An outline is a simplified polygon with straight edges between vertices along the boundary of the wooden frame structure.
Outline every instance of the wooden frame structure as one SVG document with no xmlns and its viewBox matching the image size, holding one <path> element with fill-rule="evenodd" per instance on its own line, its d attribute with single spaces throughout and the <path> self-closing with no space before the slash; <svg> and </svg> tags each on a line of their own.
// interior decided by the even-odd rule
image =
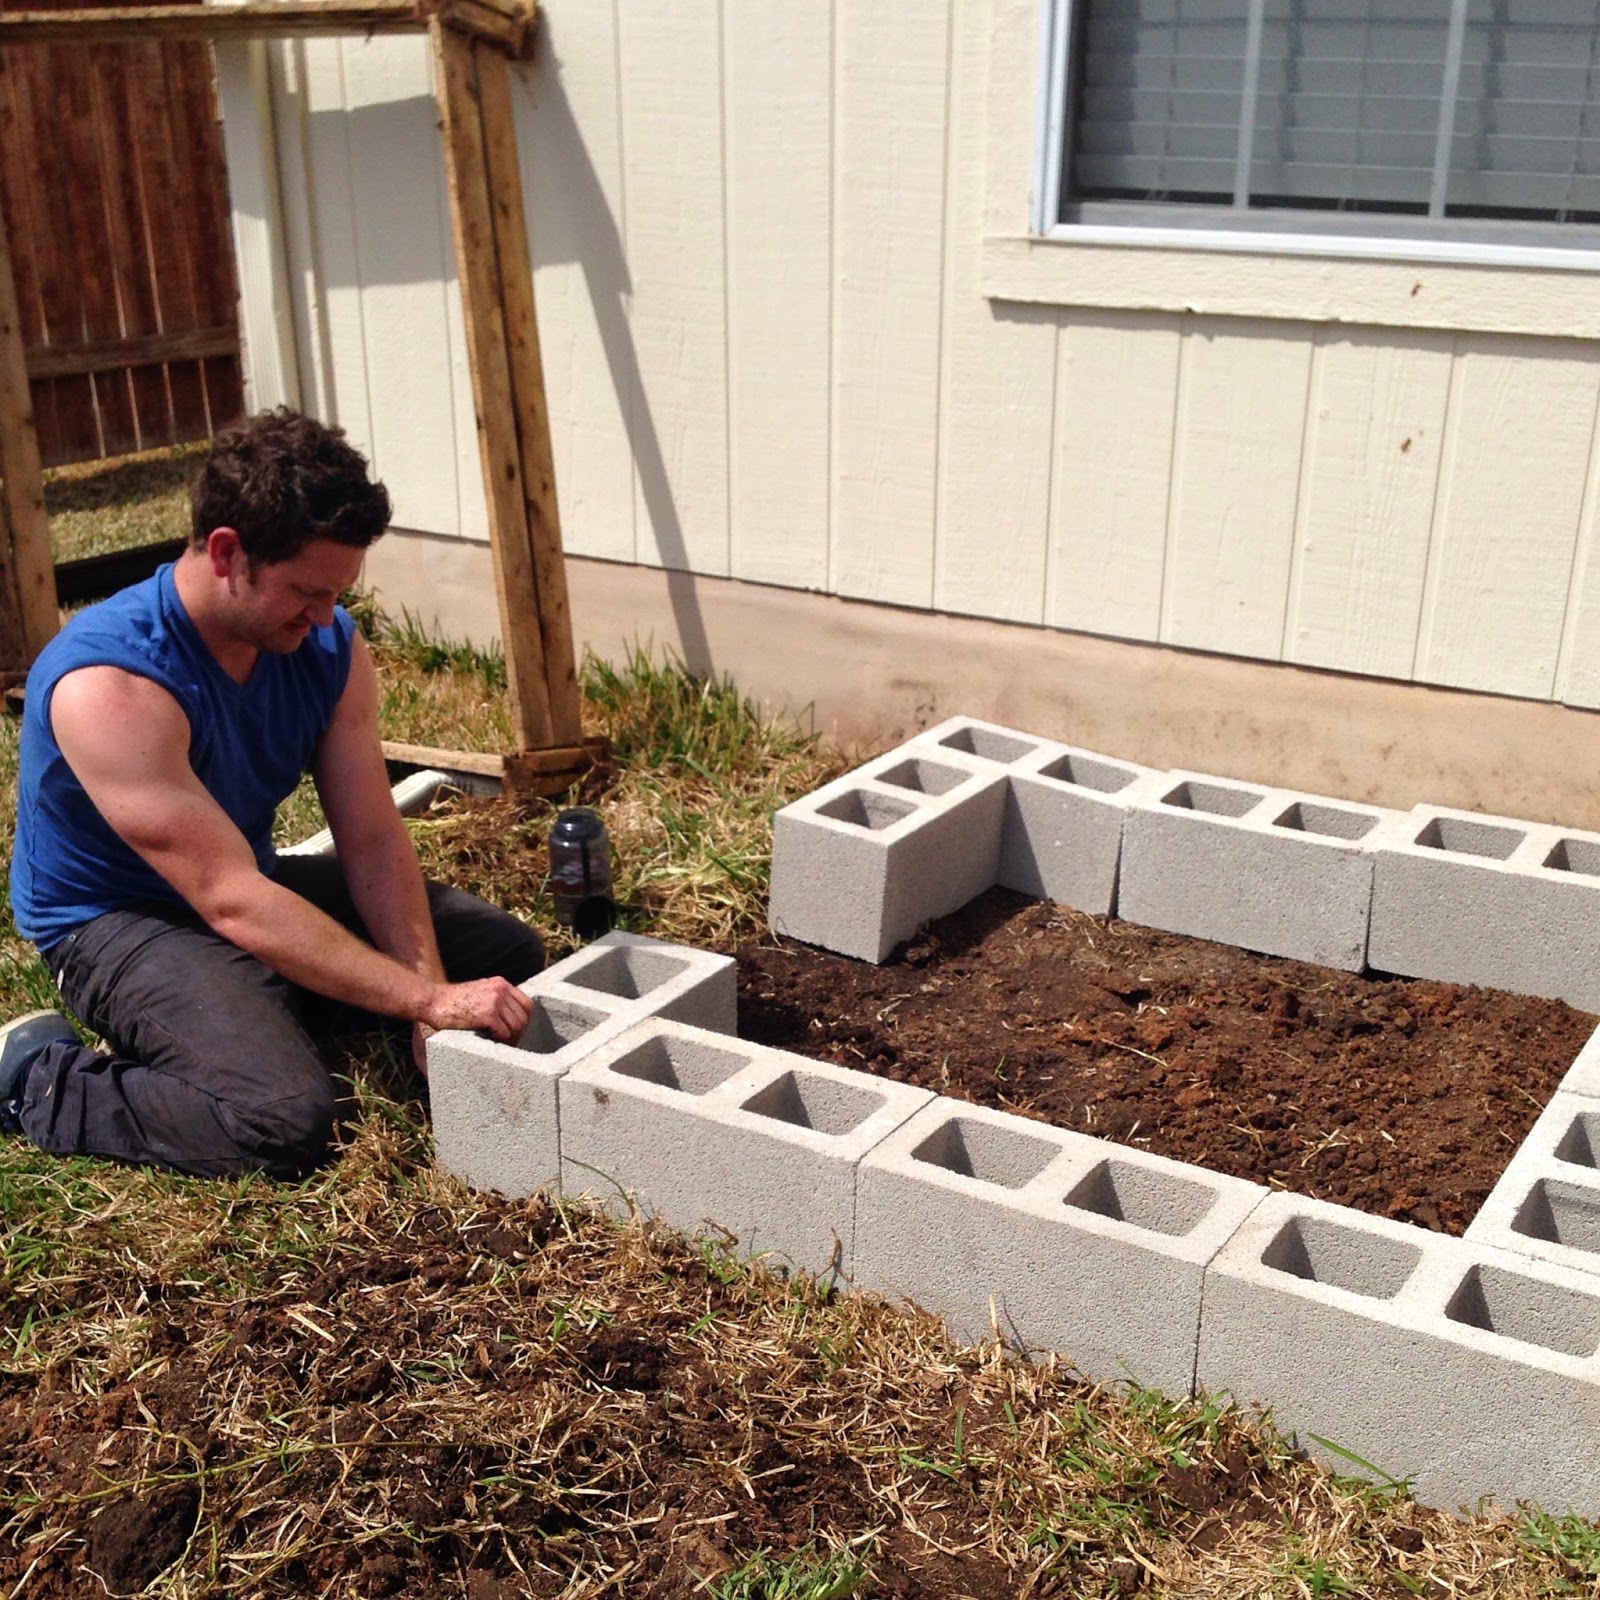
<svg viewBox="0 0 1600 1600">
<path fill-rule="evenodd" d="M 501 762 L 508 784 L 560 794 L 593 763 L 596 742 L 582 740 L 573 642 L 509 78 L 509 60 L 531 54 L 535 11 L 532 0 L 247 0 L 241 4 L 46 12 L 0 11 L 0 46 L 37 42 L 101 43 L 186 38 L 210 40 L 427 32 L 431 42 L 513 720 L 519 747 Z M 4 229 L 0 225 L 0 683 L 15 684 L 56 629 L 58 608 L 14 281 Z"/>
</svg>

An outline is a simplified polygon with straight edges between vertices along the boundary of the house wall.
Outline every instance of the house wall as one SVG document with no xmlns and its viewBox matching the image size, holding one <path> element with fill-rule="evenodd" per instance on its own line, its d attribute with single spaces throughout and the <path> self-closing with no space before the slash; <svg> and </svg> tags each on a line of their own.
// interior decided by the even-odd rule
<svg viewBox="0 0 1600 1600">
<path fill-rule="evenodd" d="M 547 0 L 536 63 L 513 71 L 565 541 L 573 554 L 1135 642 L 1600 708 L 1600 560 L 1595 560 L 1600 297 L 1585 272 L 1053 244 L 1028 239 L 1039 36 L 1037 0 Z M 248 337 L 264 351 L 256 399 L 292 398 L 344 423 L 392 488 L 401 525 L 475 542 L 487 532 L 426 45 L 411 39 L 275 45 L 223 61 L 230 164 L 278 175 L 277 195 L 235 224 L 271 241 L 258 271 L 242 247 Z M 390 597 L 427 613 L 427 585 Z"/>
</svg>

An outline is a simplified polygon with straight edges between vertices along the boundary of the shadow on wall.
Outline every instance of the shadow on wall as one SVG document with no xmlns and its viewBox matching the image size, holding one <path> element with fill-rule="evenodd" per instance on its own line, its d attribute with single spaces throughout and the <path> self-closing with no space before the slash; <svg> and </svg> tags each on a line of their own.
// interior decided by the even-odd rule
<svg viewBox="0 0 1600 1600">
<path fill-rule="evenodd" d="M 660 438 L 648 406 L 627 312 L 627 298 L 632 289 L 623 239 L 562 83 L 559 59 L 548 13 L 540 12 L 538 44 L 531 69 L 512 70 L 513 99 L 537 116 L 537 138 L 522 141 L 524 199 L 535 266 L 571 261 L 581 267 L 619 406 L 626 421 L 628 441 L 647 515 L 661 551 L 673 615 L 686 665 L 698 673 L 715 674 L 711 648 L 696 597 L 680 515 L 674 498 Z M 536 194 L 532 182 L 532 162 L 546 163 L 561 179 Z"/>
<path fill-rule="evenodd" d="M 715 669 L 660 438 L 648 406 L 626 307 L 631 287 L 623 240 L 563 87 L 547 15 L 540 14 L 541 35 L 532 69 L 512 66 L 513 105 L 518 106 L 524 200 L 535 267 L 572 262 L 582 269 L 648 517 L 662 555 L 676 628 L 685 662 L 692 670 L 710 675 Z M 413 96 L 345 110 L 312 113 L 309 122 L 337 118 L 340 137 L 353 149 L 391 151 L 438 150 L 439 109 L 432 96 Z M 363 285 L 457 278 L 450 245 L 429 228 L 418 228 L 413 249 L 385 249 L 381 260 L 350 261 L 348 272 Z M 331 285 L 347 288 L 334 253 L 316 263 Z M 530 169 L 537 160 L 560 178 L 534 190 Z M 536 117 L 537 136 L 525 136 Z M 333 371 L 331 351 L 324 370 Z"/>
</svg>

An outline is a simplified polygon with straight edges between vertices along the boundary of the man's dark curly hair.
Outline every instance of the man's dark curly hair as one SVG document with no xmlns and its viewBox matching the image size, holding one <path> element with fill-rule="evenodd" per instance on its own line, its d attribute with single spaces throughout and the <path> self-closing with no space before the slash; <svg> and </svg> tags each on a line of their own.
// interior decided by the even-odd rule
<svg viewBox="0 0 1600 1600">
<path fill-rule="evenodd" d="M 284 406 L 257 415 L 238 428 L 218 435 L 192 493 L 192 545 L 198 549 L 205 546 L 211 532 L 220 527 L 234 528 L 252 568 L 293 559 L 312 541 L 322 539 L 365 549 L 385 531 L 391 515 L 391 501 L 383 484 L 369 479 L 366 459 L 346 441 L 342 428 L 326 425 Z"/>
</svg>

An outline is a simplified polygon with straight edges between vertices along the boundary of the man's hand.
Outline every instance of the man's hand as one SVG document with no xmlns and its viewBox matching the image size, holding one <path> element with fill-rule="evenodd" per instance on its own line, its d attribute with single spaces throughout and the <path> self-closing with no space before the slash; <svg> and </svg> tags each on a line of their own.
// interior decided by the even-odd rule
<svg viewBox="0 0 1600 1600">
<path fill-rule="evenodd" d="M 492 977 L 467 983 L 436 986 L 417 1022 L 433 1030 L 454 1029 L 483 1029 L 502 1042 L 515 1042 L 532 1017 L 533 1002 L 505 978 Z"/>
</svg>

